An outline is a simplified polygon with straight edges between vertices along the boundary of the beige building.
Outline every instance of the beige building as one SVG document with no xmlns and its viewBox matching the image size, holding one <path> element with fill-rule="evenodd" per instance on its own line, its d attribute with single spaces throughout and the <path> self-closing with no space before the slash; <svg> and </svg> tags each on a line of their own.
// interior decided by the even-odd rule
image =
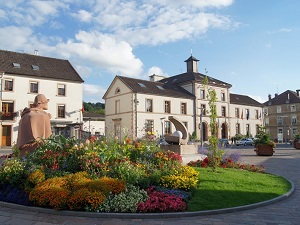
<svg viewBox="0 0 300 225">
<path fill-rule="evenodd" d="M 280 94 L 275 94 L 274 98 L 271 98 L 271 95 L 269 95 L 268 101 L 264 103 L 264 121 L 267 131 L 271 136 L 274 141 L 279 142 L 287 142 L 295 137 L 293 136 L 300 132 L 300 128 L 298 123 L 300 116 L 300 90 L 296 90 L 296 92 L 288 90 Z"/>
<path fill-rule="evenodd" d="M 143 137 L 147 131 L 153 131 L 159 135 L 167 135 L 171 134 L 175 131 L 175 127 L 168 121 L 168 116 L 174 116 L 181 120 L 187 128 L 189 134 L 193 134 L 195 131 L 197 138 L 207 142 L 210 132 L 209 125 L 210 121 L 209 114 L 208 88 L 212 88 L 216 91 L 217 97 L 217 121 L 218 125 L 217 134 L 218 138 L 230 138 L 238 134 L 255 136 L 257 132 L 257 127 L 262 124 L 262 104 L 247 96 L 239 95 L 230 93 L 230 89 L 232 85 L 208 76 L 208 84 L 204 87 L 203 82 L 206 76 L 198 72 L 198 60 L 192 56 L 185 61 L 187 65 L 187 72 L 166 78 L 158 75 L 154 75 L 150 76 L 150 81 L 143 80 L 119 76 L 116 76 L 103 97 L 106 107 L 105 113 L 106 113 L 105 121 L 108 132 L 122 139 L 126 134 L 134 139 Z M 202 126 L 202 132 L 199 130 Z"/>
<path fill-rule="evenodd" d="M 52 131 L 55 135 L 61 134 L 67 137 L 79 137 L 80 127 L 82 123 L 82 86 L 83 80 L 68 61 L 59 59 L 39 56 L 37 52 L 33 54 L 18 53 L 9 51 L 0 50 L 0 83 L 1 89 L 0 93 L 1 115 L 0 136 L 1 134 L 0 146 L 11 146 L 16 142 L 19 123 L 21 112 L 25 107 L 29 107 L 33 103 L 34 99 L 37 94 L 43 94 L 50 99 L 47 112 L 52 115 L 51 121 Z"/>
</svg>

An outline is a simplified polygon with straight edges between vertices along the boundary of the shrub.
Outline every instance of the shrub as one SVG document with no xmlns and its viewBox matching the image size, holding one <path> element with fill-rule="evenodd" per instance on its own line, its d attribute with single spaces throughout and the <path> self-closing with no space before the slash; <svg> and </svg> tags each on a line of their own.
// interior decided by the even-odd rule
<svg viewBox="0 0 300 225">
<path fill-rule="evenodd" d="M 163 192 L 159 192 L 155 190 L 156 189 L 152 186 L 147 189 L 147 193 L 149 197 L 149 199 L 144 202 L 139 203 L 138 206 L 137 211 L 140 212 L 146 213 L 152 212 L 150 213 L 159 212 L 171 212 L 182 211 L 186 210 L 187 206 L 187 205 L 183 200 L 182 198 L 173 194 L 167 194 Z"/>
<path fill-rule="evenodd" d="M 161 185 L 168 188 L 179 189 L 189 190 L 196 187 L 198 182 L 199 178 L 198 179 L 199 174 L 196 170 L 191 167 L 187 166 L 183 166 L 180 170 L 177 171 L 173 174 L 165 176 L 162 176 L 160 180 Z"/>
<path fill-rule="evenodd" d="M 105 196 L 103 193 L 95 191 L 91 191 L 87 188 L 82 188 L 78 190 L 71 194 L 68 200 L 68 205 L 71 210 L 83 210 L 87 208 L 91 209 L 93 210 L 97 208 L 102 204 L 106 197 Z"/>
<path fill-rule="evenodd" d="M 138 203 L 148 200 L 148 196 L 146 191 L 130 184 L 128 184 L 125 191 L 120 193 L 116 195 L 112 195 L 108 196 L 104 202 L 97 209 L 97 211 L 110 212 L 132 212 L 132 213 L 137 211 Z M 89 211 L 93 211 L 91 210 L 89 209 Z"/>
<path fill-rule="evenodd" d="M 68 199 L 71 192 L 71 191 L 66 188 L 67 184 L 66 180 L 64 178 L 60 177 L 56 177 L 47 180 L 39 184 L 30 192 L 29 197 L 30 201 L 39 206 L 51 207 L 55 209 L 66 209 L 67 207 L 67 199 Z"/>
<path fill-rule="evenodd" d="M 25 177 L 26 179 L 25 172 L 25 163 L 22 159 L 18 158 L 10 158 L 5 161 L 0 169 L 0 182 L 3 184 L 9 184 L 15 187 L 22 187 L 24 183 Z"/>
<path fill-rule="evenodd" d="M 147 177 L 146 171 L 145 170 L 142 164 L 139 164 L 133 163 L 129 161 L 122 161 L 120 162 L 115 164 L 113 170 L 114 170 L 114 174 L 113 177 L 117 177 L 125 181 L 126 183 L 134 185 L 138 185 L 144 181 Z"/>
</svg>

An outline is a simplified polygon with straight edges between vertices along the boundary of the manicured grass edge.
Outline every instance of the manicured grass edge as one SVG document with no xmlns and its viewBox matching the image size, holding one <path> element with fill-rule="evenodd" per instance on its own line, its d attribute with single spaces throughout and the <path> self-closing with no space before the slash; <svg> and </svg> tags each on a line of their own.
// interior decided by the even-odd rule
<svg viewBox="0 0 300 225">
<path fill-rule="evenodd" d="M 0 201 L 0 207 L 22 210 L 31 212 L 35 212 L 65 216 L 77 216 L 95 218 L 106 218 L 141 219 L 146 219 L 169 218 L 186 217 L 197 216 L 201 216 L 218 214 L 235 212 L 245 210 L 256 208 L 276 203 L 289 197 L 292 195 L 295 189 L 294 183 L 288 179 L 284 178 L 286 180 L 291 184 L 291 189 L 284 194 L 275 198 L 261 202 L 256 203 L 242 206 L 212 210 L 208 210 L 192 212 L 184 212 L 162 213 L 103 213 L 105 212 L 98 213 L 94 212 L 64 211 L 65 210 L 60 211 L 46 208 L 34 207 L 21 205 L 10 203 Z"/>
</svg>

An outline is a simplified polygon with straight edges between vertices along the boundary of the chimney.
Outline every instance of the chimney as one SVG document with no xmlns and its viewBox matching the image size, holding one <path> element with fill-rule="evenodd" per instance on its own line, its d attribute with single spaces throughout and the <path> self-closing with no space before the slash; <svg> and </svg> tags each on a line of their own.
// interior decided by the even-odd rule
<svg viewBox="0 0 300 225">
<path fill-rule="evenodd" d="M 278 93 L 275 93 L 275 99 L 278 95 Z"/>
<path fill-rule="evenodd" d="M 297 96 L 300 97 L 300 89 L 297 89 L 296 92 L 297 92 Z"/>
<path fill-rule="evenodd" d="M 271 94 L 268 95 L 268 99 L 270 102 L 271 98 Z"/>
</svg>

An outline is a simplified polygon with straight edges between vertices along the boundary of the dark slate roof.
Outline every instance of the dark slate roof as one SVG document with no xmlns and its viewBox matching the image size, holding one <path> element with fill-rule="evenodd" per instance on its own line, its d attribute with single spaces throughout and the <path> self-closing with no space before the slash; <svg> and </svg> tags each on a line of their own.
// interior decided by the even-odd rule
<svg viewBox="0 0 300 225">
<path fill-rule="evenodd" d="M 280 94 L 275 96 L 275 97 L 270 100 L 269 100 L 264 103 L 263 104 L 267 106 L 270 105 L 276 105 L 291 104 L 300 103 L 300 99 L 296 92 L 289 90 L 286 91 Z"/>
<path fill-rule="evenodd" d="M 246 105 L 251 106 L 263 107 L 263 104 L 262 104 L 248 96 L 235 94 L 230 93 L 230 104 Z"/>
<path fill-rule="evenodd" d="M 169 77 L 159 81 L 162 82 L 166 84 L 170 84 L 175 85 L 187 82 L 194 81 L 199 83 L 203 83 L 204 78 L 207 77 L 208 79 L 208 85 L 213 86 L 223 87 L 227 88 L 231 88 L 232 86 L 232 85 L 225 82 L 221 81 L 209 76 L 199 73 L 190 72 L 188 73 L 184 73 L 170 77 Z"/>
<path fill-rule="evenodd" d="M 140 79 L 131 78 L 122 76 L 116 76 L 121 80 L 134 92 L 139 93 L 150 94 L 154 95 L 165 96 L 181 98 L 186 98 L 191 99 L 195 98 L 195 96 L 189 92 L 179 86 L 166 84 L 159 82 L 148 81 Z"/>
<path fill-rule="evenodd" d="M 64 60 L 60 59 L 45 57 L 37 55 L 0 50 L 0 71 L 9 74 L 14 74 L 20 76 L 30 76 L 40 78 L 48 78 L 58 80 L 67 80 L 77 82 L 84 82 L 83 80 L 73 67 L 68 60 Z M 14 67 L 13 63 L 17 63 L 21 66 L 18 68 Z M 31 66 L 38 66 L 39 69 L 35 70 Z"/>
</svg>

